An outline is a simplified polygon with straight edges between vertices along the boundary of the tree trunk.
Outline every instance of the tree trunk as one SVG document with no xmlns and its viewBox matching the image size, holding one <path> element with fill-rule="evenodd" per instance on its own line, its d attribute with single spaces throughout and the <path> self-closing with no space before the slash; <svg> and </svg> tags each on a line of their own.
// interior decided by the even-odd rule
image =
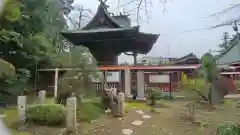
<svg viewBox="0 0 240 135">
<path fill-rule="evenodd" d="M 204 100 L 204 101 L 208 101 L 208 98 L 201 93 L 201 91 L 197 90 L 198 95 L 202 97 Z"/>
<path fill-rule="evenodd" d="M 212 83 L 209 83 L 209 87 L 208 98 L 209 104 L 212 104 L 212 93 L 213 87 Z"/>
</svg>

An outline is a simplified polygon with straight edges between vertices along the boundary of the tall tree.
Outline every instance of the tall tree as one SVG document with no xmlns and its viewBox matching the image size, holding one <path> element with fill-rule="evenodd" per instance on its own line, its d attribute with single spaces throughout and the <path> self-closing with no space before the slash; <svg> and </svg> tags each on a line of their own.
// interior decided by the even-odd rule
<svg viewBox="0 0 240 135">
<path fill-rule="evenodd" d="M 208 98 L 209 104 L 212 104 L 212 98 L 213 88 L 214 90 L 213 85 L 214 80 L 217 78 L 217 68 L 216 61 L 212 55 L 208 53 L 204 55 L 201 59 L 202 68 L 204 72 L 205 80 L 206 78 L 206 83 L 208 83 L 208 90 L 209 88 L 208 94 Z"/>
<path fill-rule="evenodd" d="M 229 45 L 230 42 L 229 41 L 230 37 L 228 32 L 224 32 L 223 34 L 223 38 L 222 39 L 223 43 L 222 43 L 219 45 L 218 45 L 220 49 L 220 53 L 221 52 L 227 49 Z"/>
</svg>

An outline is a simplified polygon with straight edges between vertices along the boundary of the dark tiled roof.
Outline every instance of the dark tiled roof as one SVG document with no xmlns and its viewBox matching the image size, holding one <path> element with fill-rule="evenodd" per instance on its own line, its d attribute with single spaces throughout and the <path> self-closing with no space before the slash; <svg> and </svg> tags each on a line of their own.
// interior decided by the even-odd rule
<svg viewBox="0 0 240 135">
<path fill-rule="evenodd" d="M 102 19 L 106 21 L 110 24 L 114 26 L 111 27 L 118 28 L 124 28 L 124 25 L 115 20 L 114 17 L 113 17 L 108 13 L 106 5 L 104 3 L 100 3 L 99 7 L 98 8 L 97 12 L 93 18 L 86 26 L 81 29 L 83 30 L 87 30 L 92 28 L 92 26 L 96 24 L 97 21 L 97 24 L 99 20 Z"/>
<path fill-rule="evenodd" d="M 158 34 L 154 34 L 144 33 L 139 31 L 139 26 L 131 27 L 131 23 L 128 19 L 126 15 L 115 16 L 111 16 L 109 12 L 107 10 L 105 3 L 100 3 L 97 12 L 91 21 L 84 27 L 79 31 L 71 32 L 62 32 L 61 34 L 75 45 L 83 45 L 89 48 L 90 46 L 92 47 L 97 44 L 99 45 L 99 49 L 101 46 L 105 46 L 111 43 L 117 47 L 112 47 L 113 50 L 117 53 L 124 51 L 137 51 L 137 53 L 141 53 L 144 54 L 148 53 L 151 49 L 153 45 L 157 40 L 159 36 Z M 120 20 L 115 19 L 117 18 L 120 19 Z"/>
<path fill-rule="evenodd" d="M 196 57 L 197 56 L 192 53 L 191 53 L 187 55 L 186 55 L 175 60 L 174 63 L 177 63 L 185 61 L 189 59 L 196 58 L 194 59 L 199 59 Z"/>
</svg>

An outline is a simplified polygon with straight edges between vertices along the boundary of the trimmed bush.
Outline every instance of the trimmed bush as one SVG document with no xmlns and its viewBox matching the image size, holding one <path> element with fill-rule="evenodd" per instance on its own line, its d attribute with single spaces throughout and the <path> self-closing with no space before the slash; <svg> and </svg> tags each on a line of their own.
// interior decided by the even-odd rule
<svg viewBox="0 0 240 135">
<path fill-rule="evenodd" d="M 56 126 L 64 124 L 65 120 L 65 110 L 64 106 L 57 104 L 38 104 L 34 105 L 28 106 L 27 111 L 27 118 L 28 122 L 33 122 L 34 124 L 43 125 L 52 126 Z"/>
<path fill-rule="evenodd" d="M 217 131 L 217 135 L 239 135 L 240 133 L 240 124 L 232 122 L 227 122 L 223 123 L 219 125 L 218 124 Z"/>
<path fill-rule="evenodd" d="M 151 90 L 150 93 L 150 97 L 149 97 L 151 102 L 150 105 L 152 105 L 152 106 L 156 104 L 156 100 L 160 100 L 162 96 L 162 92 L 157 90 Z"/>
<path fill-rule="evenodd" d="M 103 114 L 104 114 L 104 105 L 101 103 L 102 102 L 97 100 L 95 101 L 86 102 L 79 104 L 77 112 L 77 117 L 78 119 L 76 120 L 81 121 L 89 122 L 98 118 Z"/>
</svg>

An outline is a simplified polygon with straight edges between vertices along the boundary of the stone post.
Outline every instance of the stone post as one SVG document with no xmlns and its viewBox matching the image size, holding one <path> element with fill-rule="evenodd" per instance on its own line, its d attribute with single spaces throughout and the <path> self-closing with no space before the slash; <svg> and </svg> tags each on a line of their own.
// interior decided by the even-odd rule
<svg viewBox="0 0 240 135">
<path fill-rule="evenodd" d="M 125 86 L 124 84 L 125 88 L 124 87 L 125 90 L 125 94 L 127 98 L 132 98 L 131 89 L 131 73 L 130 69 L 125 69 L 124 74 L 124 78 L 125 84 L 124 82 Z"/>
<path fill-rule="evenodd" d="M 111 88 L 111 92 L 112 90 L 114 97 L 117 93 L 117 88 Z"/>
<path fill-rule="evenodd" d="M 76 115 L 77 105 L 77 101 L 76 97 L 70 97 L 72 98 L 68 98 L 66 104 L 66 128 L 68 132 L 74 132 L 72 133 L 76 132 Z"/>
<path fill-rule="evenodd" d="M 17 104 L 18 106 L 18 119 L 21 124 L 25 124 L 26 116 L 26 104 L 27 100 L 26 102 L 26 96 L 18 96 Z"/>
<path fill-rule="evenodd" d="M 6 4 L 7 0 L 1 0 L 0 3 L 0 17 L 2 15 L 4 8 L 4 7 Z"/>
<path fill-rule="evenodd" d="M 56 98 L 57 97 L 58 89 L 58 75 L 59 71 L 57 67 L 55 70 L 55 74 L 54 87 L 54 97 Z"/>
<path fill-rule="evenodd" d="M 137 71 L 137 98 L 135 99 L 140 100 L 146 100 L 145 96 L 145 92 L 144 94 L 145 90 L 144 85 L 145 84 L 144 77 L 144 71 Z"/>
<path fill-rule="evenodd" d="M 125 98 L 124 93 L 119 93 L 118 98 L 118 113 L 120 117 L 123 117 L 124 115 L 124 105 L 125 101 L 124 100 Z"/>
<path fill-rule="evenodd" d="M 116 105 L 117 105 L 114 100 L 115 96 L 116 98 L 116 93 L 114 89 L 110 89 L 110 94 L 109 92 L 110 96 L 109 94 L 110 98 L 110 108 L 113 115 L 116 115 L 118 113 L 118 109 Z"/>
<path fill-rule="evenodd" d="M 44 90 L 42 90 L 38 92 L 38 96 L 39 104 L 44 104 L 46 95 L 46 91 Z"/>
</svg>

